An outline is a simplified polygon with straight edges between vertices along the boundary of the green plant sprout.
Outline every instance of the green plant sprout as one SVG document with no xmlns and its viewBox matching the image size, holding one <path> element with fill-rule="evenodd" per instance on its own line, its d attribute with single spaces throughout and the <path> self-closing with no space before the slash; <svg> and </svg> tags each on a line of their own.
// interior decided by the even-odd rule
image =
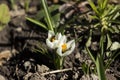
<svg viewBox="0 0 120 80">
<path fill-rule="evenodd" d="M 12 10 L 16 10 L 16 0 L 10 0 L 10 5 L 12 9 Z"/>
<path fill-rule="evenodd" d="M 39 25 L 41 27 L 47 30 L 48 30 L 48 38 L 46 39 L 46 43 L 49 48 L 53 50 L 52 56 L 51 57 L 53 58 L 51 58 L 53 61 L 54 65 L 56 69 L 62 69 L 63 67 L 64 57 L 72 53 L 75 47 L 75 40 L 68 41 L 66 36 L 64 35 L 62 35 L 62 33 L 64 29 L 63 29 L 59 32 L 58 33 L 57 27 L 58 25 L 56 23 L 56 19 L 57 19 L 59 18 L 57 17 L 61 15 L 58 15 L 54 17 L 51 17 L 51 15 L 49 9 L 50 9 L 52 8 L 48 8 L 48 6 L 46 0 L 41 0 L 41 2 L 43 9 L 41 12 L 43 16 L 45 19 L 45 21 L 47 25 L 46 25 L 43 23 L 39 21 L 37 21 L 28 17 L 26 17 L 26 19 L 34 23 Z M 37 52 L 42 52 L 41 49 L 42 49 L 44 53 L 44 51 L 41 47 L 40 50 L 41 51 L 37 50 L 36 50 Z M 49 56 L 49 55 L 50 54 L 46 55 Z"/>
<path fill-rule="evenodd" d="M 13 8 L 14 10 L 15 2 L 14 0 L 10 0 L 12 10 Z"/>
<path fill-rule="evenodd" d="M 44 11 L 46 15 L 46 20 L 49 27 L 48 28 L 49 30 L 48 35 L 48 39 L 47 37 L 46 42 L 49 48 L 50 46 L 51 49 L 55 49 L 54 53 L 55 52 L 53 55 L 54 55 L 53 61 L 54 59 L 54 64 L 57 70 L 58 69 L 62 69 L 63 67 L 64 57 L 70 54 L 71 54 L 75 47 L 75 40 L 70 40 L 72 41 L 67 42 L 67 39 L 65 35 L 61 35 L 63 34 L 56 32 L 58 33 L 55 33 L 55 29 L 53 28 L 55 28 L 55 24 L 51 16 L 50 15 L 47 4 L 45 1 L 47 0 L 43 0 L 41 1 L 44 9 Z"/>
<path fill-rule="evenodd" d="M 1 4 L 0 7 L 0 32 L 6 25 L 6 23 L 7 25 L 10 20 L 9 8 L 8 7 L 6 4 Z"/>
<path fill-rule="evenodd" d="M 24 3 L 23 4 L 26 12 L 28 12 L 29 8 L 30 0 L 24 0 Z M 13 10 L 16 10 L 17 6 L 16 5 L 16 0 L 10 0 L 10 5 Z"/>
<path fill-rule="evenodd" d="M 28 13 L 29 8 L 30 0 L 25 0 L 24 5 L 26 13 L 27 11 Z"/>
<path fill-rule="evenodd" d="M 120 6 L 118 5 L 110 5 L 108 4 L 109 0 L 98 0 L 97 2 L 97 6 L 94 4 L 92 0 L 88 0 L 89 3 L 91 7 L 95 13 L 92 17 L 94 19 L 98 20 L 98 21 L 90 31 L 89 39 L 88 40 L 86 44 L 86 49 L 88 53 L 89 57 L 90 56 L 94 63 L 96 67 L 98 78 L 99 76 L 99 80 L 106 80 L 105 71 L 109 66 L 112 61 L 120 54 L 120 52 L 116 51 L 120 48 L 119 45 L 120 47 L 119 43 L 115 44 L 117 43 L 112 43 L 112 41 L 109 34 L 116 33 L 116 34 L 119 33 L 120 29 L 119 31 L 119 27 L 117 31 L 116 28 L 118 28 L 114 25 L 119 25 L 120 23 L 118 19 L 119 16 L 120 18 Z M 93 30 L 97 30 L 96 29 L 100 31 L 101 31 L 101 35 L 99 43 L 99 49 L 97 53 L 96 52 L 97 56 L 96 57 L 93 55 L 89 48 L 89 47 L 91 43 Z M 104 60 L 104 56 L 108 55 L 106 54 L 109 53 L 108 58 L 106 62 Z M 119 46 L 115 48 L 111 47 L 115 45 L 115 46 Z M 115 52 L 113 51 L 111 51 L 111 49 L 115 50 Z M 103 44 L 107 43 L 107 46 Z"/>
</svg>

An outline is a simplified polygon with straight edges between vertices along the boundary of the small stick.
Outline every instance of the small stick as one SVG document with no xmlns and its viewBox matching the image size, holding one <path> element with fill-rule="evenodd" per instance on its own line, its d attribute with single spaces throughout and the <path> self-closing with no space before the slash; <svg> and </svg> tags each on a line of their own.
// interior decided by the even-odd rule
<svg viewBox="0 0 120 80">
<path fill-rule="evenodd" d="M 69 71 L 73 70 L 73 68 L 68 68 L 68 69 L 56 70 L 48 72 L 46 72 L 39 75 L 45 76 L 45 75 L 57 73 Z M 78 69 L 83 69 L 80 67 L 78 67 Z"/>
</svg>

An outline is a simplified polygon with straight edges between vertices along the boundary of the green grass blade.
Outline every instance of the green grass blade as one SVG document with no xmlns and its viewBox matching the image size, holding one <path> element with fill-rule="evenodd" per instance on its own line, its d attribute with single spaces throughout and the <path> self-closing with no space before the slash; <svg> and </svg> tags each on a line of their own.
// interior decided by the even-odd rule
<svg viewBox="0 0 120 80">
<path fill-rule="evenodd" d="M 111 20 L 108 22 L 114 23 L 120 25 L 120 21 L 118 20 Z"/>
<path fill-rule="evenodd" d="M 41 22 L 28 17 L 26 17 L 27 20 L 34 23 L 47 30 L 49 29 L 42 23 Z"/>
<path fill-rule="evenodd" d="M 55 31 L 54 30 L 54 28 L 53 30 L 54 26 L 54 25 L 51 17 L 49 12 L 48 7 L 46 0 L 41 0 L 42 4 L 44 9 L 45 15 L 47 22 L 49 30 Z"/>
<path fill-rule="evenodd" d="M 96 61 L 96 66 L 99 79 L 100 80 L 106 80 L 105 70 L 104 69 L 103 62 L 102 61 L 104 60 L 102 60 L 100 55 L 98 55 Z"/>
<path fill-rule="evenodd" d="M 92 9 L 99 15 L 99 13 L 96 6 L 95 5 L 92 0 L 88 0 L 89 3 Z"/>
<path fill-rule="evenodd" d="M 110 53 L 113 55 L 111 55 L 109 60 L 106 62 L 105 69 L 109 68 L 110 64 L 113 62 L 116 57 L 120 55 L 120 52 L 117 53 L 117 51 L 113 52 L 115 53 Z"/>
<path fill-rule="evenodd" d="M 107 34 L 107 49 L 110 48 L 110 47 L 112 43 L 111 39 L 109 34 Z"/>
<path fill-rule="evenodd" d="M 103 5 L 102 9 L 103 7 L 103 9 L 106 8 L 109 0 L 104 0 Z"/>
<path fill-rule="evenodd" d="M 95 64 L 95 62 L 96 62 L 94 57 L 88 48 L 87 46 L 86 49 L 88 53 L 88 54 Z"/>
<path fill-rule="evenodd" d="M 103 8 L 102 7 L 103 0 L 99 0 L 97 1 L 99 9 Z"/>
</svg>

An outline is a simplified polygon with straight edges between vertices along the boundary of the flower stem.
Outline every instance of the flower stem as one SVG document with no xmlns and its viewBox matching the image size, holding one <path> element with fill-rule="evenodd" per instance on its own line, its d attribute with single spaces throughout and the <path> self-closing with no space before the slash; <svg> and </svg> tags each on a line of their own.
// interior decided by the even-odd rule
<svg viewBox="0 0 120 80">
<path fill-rule="evenodd" d="M 63 63 L 64 57 L 62 57 L 58 55 L 57 54 L 55 58 L 54 56 L 55 60 L 54 58 L 54 64 L 56 69 L 63 69 Z"/>
<path fill-rule="evenodd" d="M 63 67 L 63 57 L 60 57 L 60 65 L 59 63 L 60 67 L 59 69 L 62 69 Z"/>
</svg>

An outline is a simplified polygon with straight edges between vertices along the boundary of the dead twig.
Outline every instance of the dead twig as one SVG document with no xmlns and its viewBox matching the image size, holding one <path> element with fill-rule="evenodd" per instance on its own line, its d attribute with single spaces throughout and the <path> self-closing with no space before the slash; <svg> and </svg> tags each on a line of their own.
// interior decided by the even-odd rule
<svg viewBox="0 0 120 80">
<path fill-rule="evenodd" d="M 44 76 L 49 74 L 53 74 L 63 72 L 70 71 L 74 69 L 72 68 L 68 68 L 68 69 L 56 70 L 48 72 L 47 72 L 40 74 L 40 75 Z M 77 68 L 78 70 L 83 68 L 80 67 Z"/>
</svg>

